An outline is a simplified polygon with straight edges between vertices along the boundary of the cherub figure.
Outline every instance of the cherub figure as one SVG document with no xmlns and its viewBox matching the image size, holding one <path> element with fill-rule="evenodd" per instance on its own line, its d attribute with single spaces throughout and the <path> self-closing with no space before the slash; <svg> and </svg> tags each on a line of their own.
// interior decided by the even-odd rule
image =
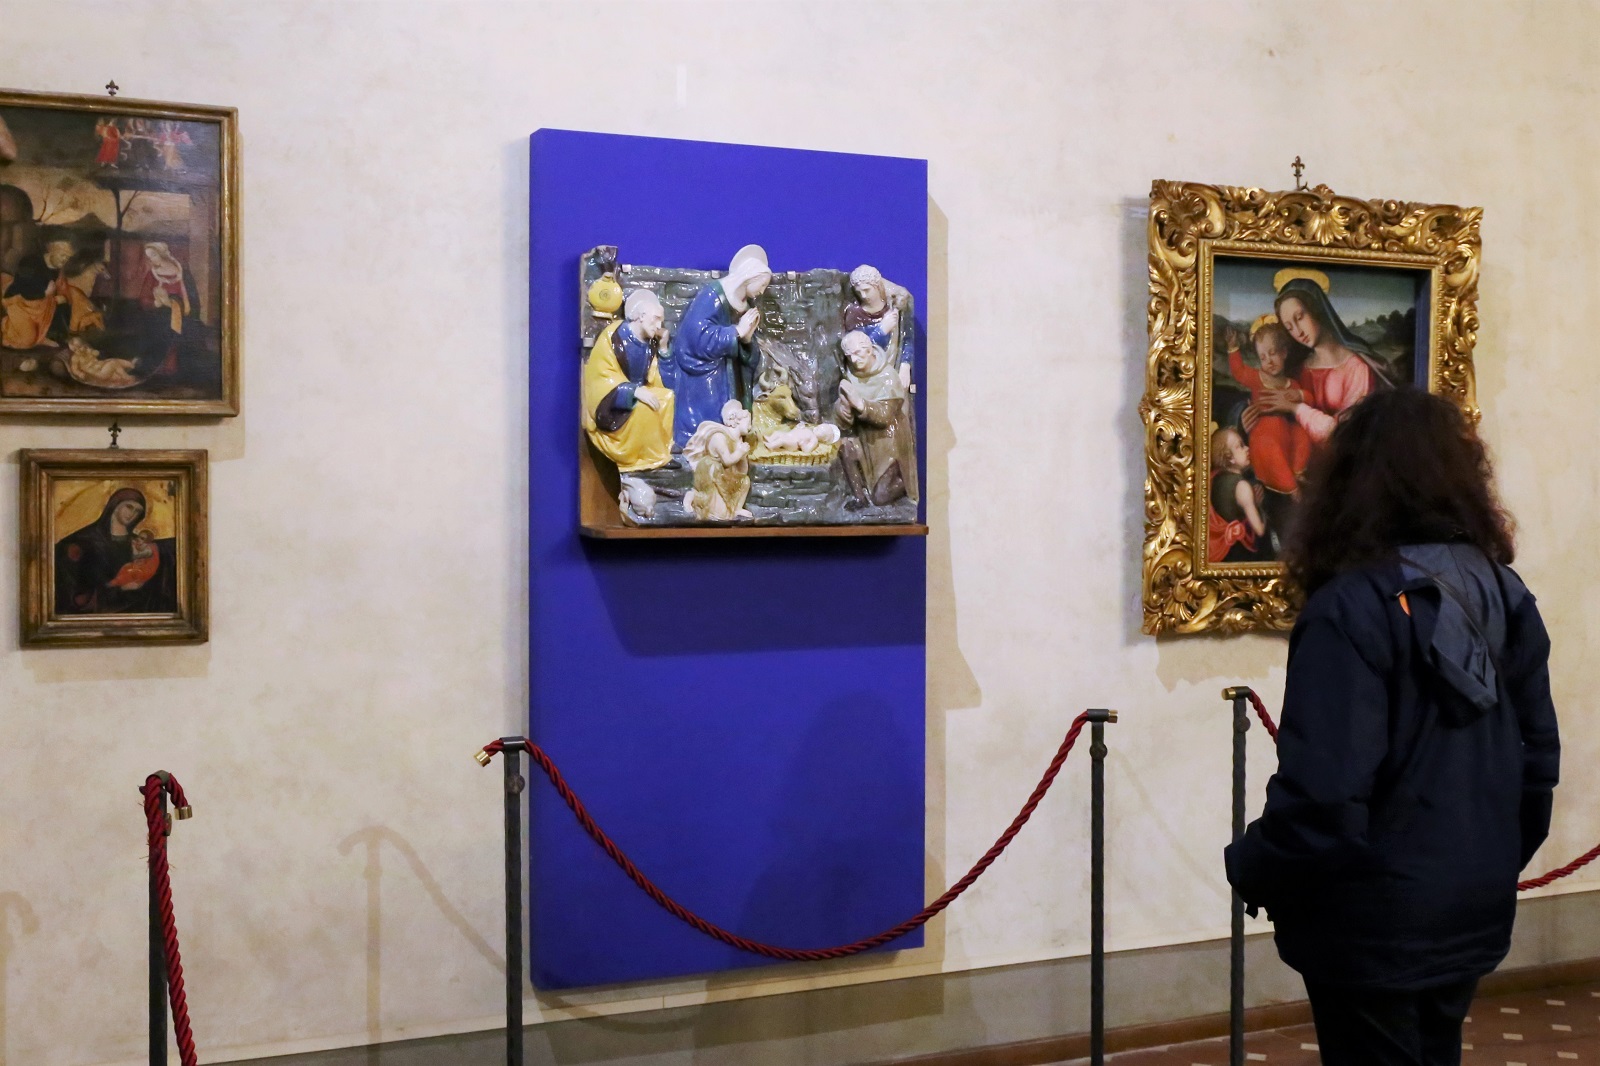
<svg viewBox="0 0 1600 1066">
<path fill-rule="evenodd" d="M 737 400 L 728 400 L 721 409 L 721 422 L 703 421 L 683 448 L 683 456 L 694 472 L 693 489 L 684 496 L 684 507 L 702 521 L 727 521 L 754 516 L 744 505 L 750 490 L 749 461 L 750 445 L 746 439 L 751 430 L 751 416 Z"/>
</svg>

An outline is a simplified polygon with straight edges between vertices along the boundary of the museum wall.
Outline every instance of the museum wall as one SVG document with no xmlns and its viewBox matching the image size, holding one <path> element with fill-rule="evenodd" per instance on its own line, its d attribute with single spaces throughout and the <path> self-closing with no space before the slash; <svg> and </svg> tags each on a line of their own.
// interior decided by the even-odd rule
<svg viewBox="0 0 1600 1066">
<path fill-rule="evenodd" d="M 15 609 L 0 609 L 0 857 L 0 1062 L 61 1066 L 138 1061 L 144 1048 L 145 855 L 136 788 L 150 769 L 175 771 L 197 808 L 171 844 L 191 1006 L 207 1060 L 495 1027 L 503 992 L 499 777 L 469 760 L 486 739 L 522 729 L 526 683 L 526 587 L 527 453 L 527 134 L 554 127 L 927 158 L 930 182 L 928 884 L 931 894 L 965 870 L 1011 817 L 1077 709 L 1111 705 L 1109 939 L 1123 951 L 1191 943 L 1224 934 L 1229 728 L 1219 688 L 1246 680 L 1277 703 L 1286 643 L 1280 638 L 1153 640 L 1139 634 L 1146 197 L 1153 177 L 1286 188 L 1296 154 L 1313 182 L 1359 196 L 1483 206 L 1479 392 L 1506 499 L 1521 521 L 1521 564 L 1550 624 L 1569 768 L 1596 757 L 1600 730 L 1583 711 L 1600 644 L 1592 612 L 1600 459 L 1588 432 L 1600 395 L 1588 326 L 1600 316 L 1593 154 L 1600 125 L 1600 11 L 1585 3 L 1096 3 L 74 3 L 0 3 L 4 87 L 93 93 L 114 77 L 126 96 L 236 105 L 243 144 L 243 414 L 223 421 L 124 419 L 123 446 L 210 449 L 212 641 L 177 649 L 18 650 Z M 531 1017 L 567 1018 L 1076 957 L 1087 945 L 1086 759 L 1078 755 L 1013 850 L 911 952 L 815 968 L 782 968 L 528 1000 Z M 10 419 L 0 426 L 0 529 L 16 529 L 17 449 L 104 445 L 106 419 Z M 1570 773 L 1539 868 L 1566 860 L 1600 837 L 1589 785 Z M 17 602 L 15 537 L 0 537 L 0 603 Z M 1254 790 L 1273 765 L 1259 730 L 1251 736 Z M 871 188 L 817 188 L 817 197 L 872 197 Z M 1550 891 L 1594 890 L 1599 873 Z"/>
</svg>

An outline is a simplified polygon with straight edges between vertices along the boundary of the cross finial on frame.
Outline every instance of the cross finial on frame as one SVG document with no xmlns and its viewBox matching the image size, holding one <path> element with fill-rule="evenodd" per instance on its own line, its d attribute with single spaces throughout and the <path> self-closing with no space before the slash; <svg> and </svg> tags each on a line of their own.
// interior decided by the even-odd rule
<svg viewBox="0 0 1600 1066">
<path fill-rule="evenodd" d="M 1300 157 L 1297 155 L 1293 161 L 1292 168 L 1294 175 L 1296 192 L 1309 188 L 1302 180 L 1302 176 L 1305 168 Z"/>
<path fill-rule="evenodd" d="M 118 438 L 123 431 L 118 422 L 114 420 L 108 430 L 111 436 L 111 442 L 109 446 L 112 449 L 119 449 Z"/>
<path fill-rule="evenodd" d="M 105 88 L 110 96 L 115 97 L 120 88 L 113 79 L 106 84 Z"/>
</svg>

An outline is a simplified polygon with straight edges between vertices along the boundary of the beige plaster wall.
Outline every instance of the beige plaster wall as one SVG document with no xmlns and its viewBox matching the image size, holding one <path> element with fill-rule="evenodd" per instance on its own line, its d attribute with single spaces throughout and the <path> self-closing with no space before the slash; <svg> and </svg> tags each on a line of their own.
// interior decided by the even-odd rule
<svg viewBox="0 0 1600 1066">
<path fill-rule="evenodd" d="M 1595 279 L 1600 15 L 1592 3 L 1540 2 L 458 3 L 0 3 L 0 85 L 92 93 L 113 76 L 129 96 L 237 105 L 244 147 L 244 415 L 209 425 L 128 419 L 124 446 L 211 449 L 213 642 L 192 650 L 18 651 L 11 607 L 0 623 L 0 1063 L 59 1066 L 136 1061 L 143 1051 L 144 878 L 137 782 L 158 766 L 178 773 L 198 807 L 173 842 L 192 1008 L 207 1059 L 494 1026 L 502 987 L 498 778 L 467 759 L 480 742 L 520 726 L 524 687 L 526 134 L 543 126 L 926 157 L 932 198 L 929 889 L 957 876 L 1008 820 L 1077 708 L 1110 704 L 1126 714 L 1113 736 L 1110 938 L 1121 949 L 1216 936 L 1227 920 L 1218 853 L 1227 831 L 1225 683 L 1245 679 L 1278 696 L 1284 643 L 1272 638 L 1155 642 L 1138 634 L 1146 193 L 1155 176 L 1283 187 L 1297 153 L 1314 180 L 1351 194 L 1483 205 L 1481 395 L 1509 501 L 1523 521 L 1523 569 L 1550 618 L 1571 767 L 1594 758 L 1600 735 L 1582 713 L 1592 654 L 1598 459 L 1589 428 L 1600 399 L 1589 328 L 1600 312 Z M 897 958 L 532 999 L 530 1011 L 560 1017 L 1079 954 L 1087 941 L 1084 762 L 1078 760 L 1009 856 L 931 934 L 929 947 Z M 0 426 L 0 530 L 15 529 L 16 449 L 103 444 L 102 420 L 11 420 Z M 1581 783 L 1559 793 L 1556 834 L 1537 864 L 1565 860 L 1600 833 Z M 14 538 L 0 537 L 0 604 L 16 602 Z M 1258 745 L 1255 787 L 1272 765 Z"/>
</svg>

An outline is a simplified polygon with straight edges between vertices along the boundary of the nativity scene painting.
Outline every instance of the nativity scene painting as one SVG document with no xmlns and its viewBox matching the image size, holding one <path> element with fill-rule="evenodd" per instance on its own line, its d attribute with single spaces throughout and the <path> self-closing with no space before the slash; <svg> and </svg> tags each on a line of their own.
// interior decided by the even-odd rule
<svg viewBox="0 0 1600 1066">
<path fill-rule="evenodd" d="M 0 93 L 0 326 L 0 411 L 150 413 L 237 414 L 236 383 L 233 112 L 223 109 L 177 107 L 120 100 Z"/>
<path fill-rule="evenodd" d="M 1209 463 L 1207 479 L 1206 562 L 1262 564 L 1279 560 L 1308 464 L 1330 435 L 1342 412 L 1375 391 L 1411 385 L 1427 386 L 1427 271 L 1218 256 L 1213 267 Z"/>
<path fill-rule="evenodd" d="M 604 536 L 615 530 L 710 528 L 779 531 L 824 526 L 868 532 L 920 533 L 915 314 L 911 294 L 872 266 L 773 273 L 764 248 L 749 244 L 733 253 L 726 271 L 619 264 L 616 246 L 595 247 L 580 262 L 582 356 L 580 415 L 587 455 L 581 523 L 586 534 Z"/>
</svg>

